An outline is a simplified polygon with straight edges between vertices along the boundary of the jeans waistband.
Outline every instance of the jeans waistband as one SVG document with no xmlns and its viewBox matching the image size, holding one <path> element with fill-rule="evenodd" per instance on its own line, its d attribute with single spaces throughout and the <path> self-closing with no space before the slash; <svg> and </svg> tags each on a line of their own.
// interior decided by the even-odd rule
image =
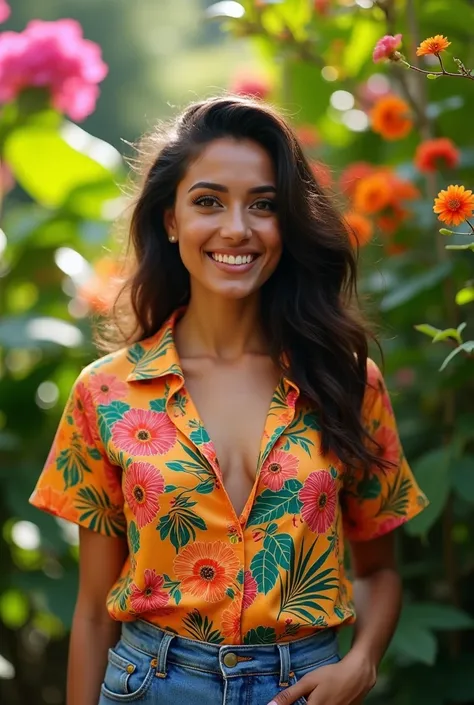
<svg viewBox="0 0 474 705">
<path fill-rule="evenodd" d="M 280 673 L 280 685 L 288 684 L 290 673 L 294 670 L 315 666 L 334 657 L 338 651 L 337 635 L 335 629 L 324 629 L 311 636 L 296 640 L 269 644 L 233 645 L 219 645 L 190 639 L 167 632 L 147 622 L 138 620 L 122 624 L 122 639 L 131 646 L 156 660 L 156 675 L 166 678 L 166 666 L 168 662 L 211 673 L 215 673 L 227 677 L 261 675 Z"/>
</svg>

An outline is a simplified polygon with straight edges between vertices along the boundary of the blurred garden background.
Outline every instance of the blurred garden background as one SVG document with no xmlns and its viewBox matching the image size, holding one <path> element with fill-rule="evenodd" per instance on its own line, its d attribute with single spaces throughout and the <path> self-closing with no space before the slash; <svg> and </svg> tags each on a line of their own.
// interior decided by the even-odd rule
<svg viewBox="0 0 474 705">
<path fill-rule="evenodd" d="M 405 450 L 419 482 L 431 501 L 430 507 L 400 531 L 399 552 L 405 587 L 405 604 L 397 633 L 382 665 L 379 682 L 367 701 L 375 705 L 443 705 L 474 702 L 474 207 L 469 190 L 474 187 L 474 2 L 470 0 L 244 0 L 218 3 L 204 0 L 9 0 L 0 0 L 0 483 L 0 701 L 6 705 L 63 705 L 68 637 L 77 584 L 77 529 L 36 510 L 26 503 L 46 458 L 61 412 L 75 377 L 98 353 L 93 347 L 91 321 L 111 306 L 117 247 L 114 223 L 126 205 L 127 158 L 134 156 L 131 144 L 158 119 L 169 117 L 191 100 L 227 90 L 252 94 L 280 106 L 296 127 L 322 185 L 337 198 L 352 234 L 360 242 L 360 293 L 365 308 L 378 330 L 385 356 L 385 371 Z M 351 635 L 343 631 L 340 641 L 346 649 Z M 437 210 L 443 221 L 433 211 L 434 200 L 442 189 Z"/>
</svg>

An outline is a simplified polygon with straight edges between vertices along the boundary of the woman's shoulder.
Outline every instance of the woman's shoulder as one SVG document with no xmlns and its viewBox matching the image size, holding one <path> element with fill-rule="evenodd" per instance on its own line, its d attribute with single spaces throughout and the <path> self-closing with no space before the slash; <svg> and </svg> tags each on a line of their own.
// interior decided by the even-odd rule
<svg viewBox="0 0 474 705">
<path fill-rule="evenodd" d="M 95 383 L 101 383 L 105 386 L 110 386 L 110 383 L 114 380 L 125 383 L 136 365 L 131 354 L 135 344 L 131 345 L 107 354 L 96 359 L 84 367 L 79 374 L 75 384 L 83 384 L 87 386 L 93 378 Z"/>
</svg>

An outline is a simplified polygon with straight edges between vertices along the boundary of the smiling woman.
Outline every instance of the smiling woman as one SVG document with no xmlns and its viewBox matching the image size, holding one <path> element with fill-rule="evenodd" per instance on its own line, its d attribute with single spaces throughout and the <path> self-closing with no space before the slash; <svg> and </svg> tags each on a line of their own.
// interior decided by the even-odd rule
<svg viewBox="0 0 474 705">
<path fill-rule="evenodd" d="M 143 160 L 143 178 L 132 214 L 129 237 L 135 266 L 118 302 L 109 332 L 122 335 L 118 345 L 105 342 L 109 354 L 84 369 L 75 385 L 32 500 L 37 507 L 80 524 L 80 586 L 71 639 L 67 705 L 98 705 L 116 702 L 217 703 L 355 705 L 374 684 L 376 670 L 397 621 L 401 590 L 394 557 L 393 529 L 419 513 L 426 504 L 404 457 L 383 376 L 368 354 L 368 333 L 354 312 L 356 258 L 341 217 L 317 182 L 291 129 L 273 109 L 248 98 L 224 97 L 190 105 L 170 131 L 148 140 L 151 157 Z M 350 653 L 339 663 L 336 634 L 339 625 L 356 621 L 356 637 Z M 349 540 L 355 580 L 352 584 L 345 571 L 344 540 Z M 116 623 L 121 623 L 121 637 L 117 642 Z"/>
</svg>

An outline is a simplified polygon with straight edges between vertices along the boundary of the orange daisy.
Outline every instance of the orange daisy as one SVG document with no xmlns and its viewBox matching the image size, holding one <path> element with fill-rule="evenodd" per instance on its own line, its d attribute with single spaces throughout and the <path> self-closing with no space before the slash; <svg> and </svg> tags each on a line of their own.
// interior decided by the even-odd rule
<svg viewBox="0 0 474 705">
<path fill-rule="evenodd" d="M 390 185 L 385 175 L 379 173 L 376 173 L 363 179 L 357 185 L 354 195 L 353 204 L 355 209 L 363 214 L 372 214 L 383 210 L 390 202 L 392 194 Z"/>
<path fill-rule="evenodd" d="M 226 591 L 235 579 L 240 566 L 239 561 L 233 548 L 223 541 L 205 542 L 198 541 L 185 547 L 174 559 L 174 567 L 177 578 L 181 581 L 181 591 L 189 593 L 208 602 L 217 602 L 225 596 Z"/>
<path fill-rule="evenodd" d="M 393 94 L 389 94 L 379 99 L 375 104 L 371 112 L 371 122 L 373 131 L 379 134 L 386 140 L 396 140 L 406 137 L 412 129 L 413 123 L 410 117 L 410 108 L 407 102 L 401 98 Z"/>
<path fill-rule="evenodd" d="M 451 42 L 448 41 L 447 38 L 442 35 L 435 35 L 434 37 L 430 37 L 421 42 L 416 52 L 417 56 L 434 55 L 438 56 L 441 52 L 445 50 L 450 46 Z"/>
<path fill-rule="evenodd" d="M 354 247 L 367 245 L 371 238 L 373 233 L 373 227 L 371 221 L 362 214 L 355 212 L 349 212 L 345 214 L 344 218 L 350 241 Z"/>
<path fill-rule="evenodd" d="M 452 141 L 448 138 L 438 138 L 425 141 L 418 145 L 415 156 L 415 164 L 418 169 L 423 172 L 434 172 L 441 168 L 454 168 L 459 164 L 460 154 Z"/>
<path fill-rule="evenodd" d="M 464 186 L 454 185 L 449 185 L 447 190 L 441 190 L 434 202 L 433 211 L 438 214 L 438 219 L 447 224 L 457 226 L 473 215 L 474 209 L 474 196 L 471 190 L 466 190 Z"/>
</svg>

